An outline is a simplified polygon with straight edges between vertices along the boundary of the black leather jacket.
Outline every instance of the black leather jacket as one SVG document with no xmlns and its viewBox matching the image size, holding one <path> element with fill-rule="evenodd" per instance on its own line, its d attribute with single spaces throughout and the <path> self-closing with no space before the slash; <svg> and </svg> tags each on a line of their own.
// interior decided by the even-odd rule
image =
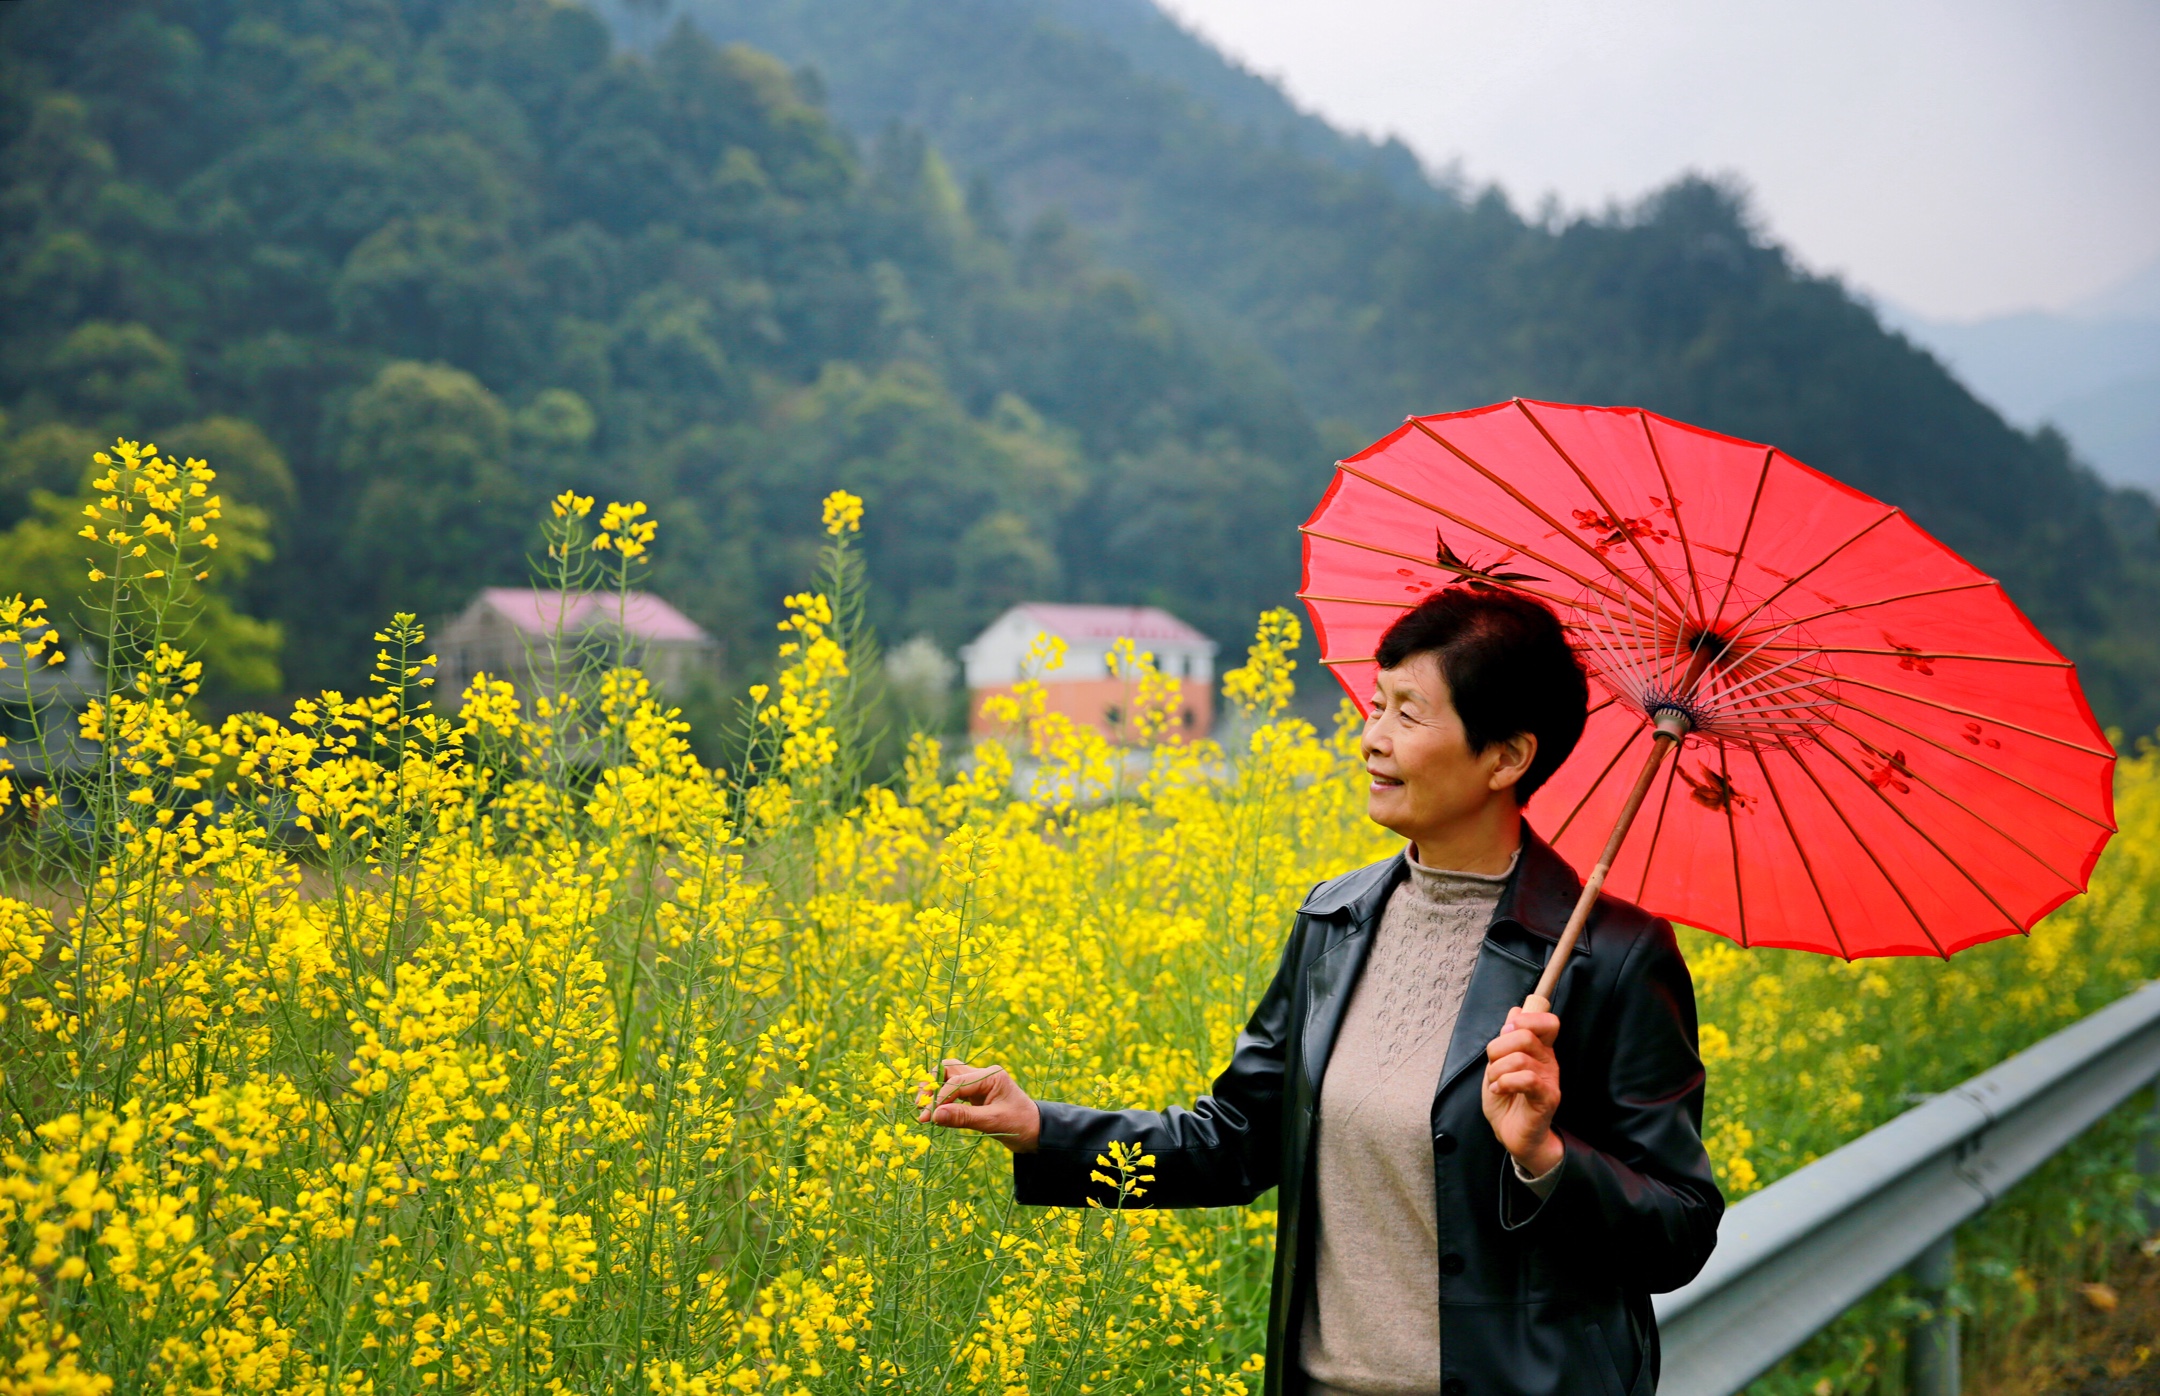
<svg viewBox="0 0 2160 1396">
<path fill-rule="evenodd" d="M 1555 1124 L 1566 1149 L 1559 1182 L 1543 1202 L 1516 1181 L 1481 1109 L 1484 1047 L 1533 986 L 1581 888 L 1571 868 L 1525 827 L 1522 856 L 1489 925 L 1445 1060 L 1432 1110 L 1444 1396 L 1645 1396 L 1656 1387 L 1659 1349 L 1648 1295 L 1685 1285 L 1710 1256 L 1723 1207 L 1700 1136 L 1703 1087 L 1691 981 L 1668 923 L 1622 901 L 1601 898 L 1555 994 L 1562 1100 Z M 1088 1177 L 1111 1141 L 1137 1141 L 1157 1159 L 1144 1206 L 1240 1206 L 1278 1187 L 1278 1228 L 1264 1396 L 1301 1396 L 1307 1387 L 1297 1343 L 1314 1276 L 1313 1143 L 1322 1075 L 1387 897 L 1406 873 L 1402 855 L 1321 883 L 1301 905 L 1280 966 L 1209 1094 L 1188 1109 L 1103 1111 L 1044 1101 L 1039 1149 L 1013 1159 L 1017 1201 L 1065 1207 L 1115 1199 Z"/>
</svg>

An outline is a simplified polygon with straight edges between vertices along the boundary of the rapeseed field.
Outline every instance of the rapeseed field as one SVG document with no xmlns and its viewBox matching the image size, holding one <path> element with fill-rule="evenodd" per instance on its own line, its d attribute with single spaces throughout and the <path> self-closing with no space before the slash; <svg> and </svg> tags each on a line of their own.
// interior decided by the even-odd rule
<svg viewBox="0 0 2160 1396">
<path fill-rule="evenodd" d="M 298 704 L 288 718 L 199 716 L 200 665 L 184 645 L 220 515 L 210 469 L 120 442 L 82 532 L 102 607 L 85 635 L 109 680 L 79 715 L 48 704 L 9 749 L 7 894 L 0 912 L 0 1393 L 149 1392 L 1092 1393 L 1230 1396 L 1256 1389 L 1273 1218 L 1269 1210 L 1052 1212 L 1014 1207 L 1001 1147 L 916 1124 L 912 1090 L 946 1055 L 1005 1064 L 1035 1094 L 1107 1105 L 1171 1103 L 1201 1092 L 1270 971 L 1295 905 L 1316 880 L 1391 851 L 1363 815 L 1354 724 L 1322 732 L 1289 712 L 1297 621 L 1274 611 L 1224 685 L 1236 746 L 1175 741 L 1177 688 L 1137 653 L 1119 655 L 1144 764 L 1051 713 L 1027 685 L 1006 712 L 1014 737 L 960 758 L 917 734 L 890 778 L 871 781 L 873 691 L 852 496 L 831 495 L 818 585 L 788 600 L 774 682 L 751 689 L 720 770 L 696 759 L 683 722 L 603 640 L 560 635 L 546 692 L 483 676 L 461 695 L 435 692 L 425 634 L 410 616 L 388 621 L 366 689 Z M 2160 961 L 2160 759 L 2148 750 L 2123 768 L 2120 836 L 2094 886 L 2030 937 L 1941 962 L 1831 962 L 1687 938 L 1704 1008 L 1713 1154 L 1728 1192 L 1739 1196 L 2151 977 Z M 2107 1264 L 2138 1223 L 2120 1119 L 1976 1228 L 1961 1304 L 2022 1320 L 2044 1313 L 2057 1282 Z M 656 542 L 643 508 L 563 495 L 549 520 L 545 586 L 628 587 Z M 1796 1390 L 1862 1389 L 1891 1359 L 1902 1299 L 1889 1292 L 1768 1380 Z M 0 694 L 37 709 L 32 673 L 63 651 L 34 598 L 0 605 Z M 1151 1159 L 1116 1150 L 1101 1168 L 1144 1204 Z"/>
</svg>

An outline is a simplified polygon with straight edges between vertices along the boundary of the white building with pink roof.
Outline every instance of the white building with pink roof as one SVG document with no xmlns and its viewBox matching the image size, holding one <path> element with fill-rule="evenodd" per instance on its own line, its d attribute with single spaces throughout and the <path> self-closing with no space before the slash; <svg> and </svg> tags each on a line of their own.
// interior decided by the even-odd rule
<svg viewBox="0 0 2160 1396">
<path fill-rule="evenodd" d="M 1196 739 L 1210 733 L 1213 716 L 1213 667 L 1217 644 L 1186 623 L 1157 607 L 1026 603 L 1010 608 L 960 651 L 969 690 L 970 732 L 978 737 L 999 730 L 984 714 L 984 705 L 993 695 L 1009 694 L 1027 675 L 1026 661 L 1039 636 L 1055 636 L 1067 645 L 1063 667 L 1037 676 L 1044 683 L 1048 708 L 1117 738 L 1124 736 L 1137 684 L 1112 674 L 1108 660 L 1118 640 L 1129 639 L 1137 651 L 1152 655 L 1158 671 L 1179 681 L 1182 701 L 1179 734 Z"/>
<path fill-rule="evenodd" d="M 601 655 L 642 670 L 660 691 L 679 701 L 700 677 L 713 671 L 717 650 L 711 635 L 667 602 L 646 592 L 566 592 L 528 588 L 484 588 L 463 611 L 441 628 L 436 638 L 438 688 L 449 706 L 479 672 L 513 681 L 523 693 L 558 689 L 556 654 L 566 666 L 578 655 Z"/>
</svg>

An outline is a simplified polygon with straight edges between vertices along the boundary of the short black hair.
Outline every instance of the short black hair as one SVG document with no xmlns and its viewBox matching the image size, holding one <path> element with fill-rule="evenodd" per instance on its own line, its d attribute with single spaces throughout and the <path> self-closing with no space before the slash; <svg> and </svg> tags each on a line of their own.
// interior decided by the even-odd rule
<svg viewBox="0 0 2160 1396">
<path fill-rule="evenodd" d="M 1518 804 L 1525 804 L 1576 747 L 1587 719 L 1588 687 L 1584 672 L 1555 614 L 1538 600 L 1509 591 L 1464 585 L 1434 593 L 1396 619 L 1382 636 L 1375 658 L 1382 669 L 1395 669 L 1420 653 L 1436 656 L 1473 753 L 1525 731 L 1537 738 L 1536 756 L 1515 789 Z"/>
</svg>

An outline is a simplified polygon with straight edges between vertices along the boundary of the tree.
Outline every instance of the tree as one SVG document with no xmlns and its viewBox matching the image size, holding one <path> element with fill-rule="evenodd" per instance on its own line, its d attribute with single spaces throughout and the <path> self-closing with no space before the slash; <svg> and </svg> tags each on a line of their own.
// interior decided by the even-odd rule
<svg viewBox="0 0 2160 1396">
<path fill-rule="evenodd" d="M 444 614 L 462 606 L 476 588 L 517 575 L 524 566 L 520 547 L 543 496 L 511 468 L 511 414 L 474 376 L 449 365 L 393 361 L 350 401 L 337 460 L 349 494 L 344 559 L 368 591 L 364 615 L 408 611 L 424 615 Z"/>
</svg>

